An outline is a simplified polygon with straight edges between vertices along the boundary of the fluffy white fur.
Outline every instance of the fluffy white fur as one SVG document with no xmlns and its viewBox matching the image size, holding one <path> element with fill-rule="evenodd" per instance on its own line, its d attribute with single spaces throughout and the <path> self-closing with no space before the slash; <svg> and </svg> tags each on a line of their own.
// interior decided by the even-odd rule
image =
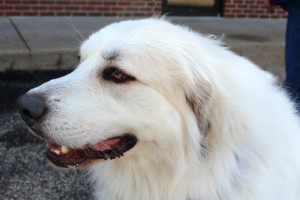
<svg viewBox="0 0 300 200">
<path fill-rule="evenodd" d="M 107 138 L 127 133 L 133 133 L 138 139 L 137 145 L 120 158 L 99 163 L 89 167 L 90 176 L 95 183 L 95 195 L 97 199 L 175 200 L 295 200 L 300 198 L 300 121 L 292 104 L 285 93 L 276 85 L 273 75 L 261 70 L 250 61 L 233 53 L 225 48 L 217 41 L 180 26 L 171 24 L 163 19 L 146 19 L 133 21 L 124 21 L 110 25 L 91 35 L 83 44 L 80 51 L 81 60 L 77 69 L 69 75 L 49 82 L 31 91 L 45 94 L 52 111 L 47 119 L 42 122 L 43 129 L 57 142 L 72 147 L 79 147 L 88 144 L 95 144 Z M 110 65 L 117 66 L 138 80 L 123 85 L 103 80 L 101 70 Z M 112 60 L 104 59 L 110 55 L 116 55 Z"/>
</svg>

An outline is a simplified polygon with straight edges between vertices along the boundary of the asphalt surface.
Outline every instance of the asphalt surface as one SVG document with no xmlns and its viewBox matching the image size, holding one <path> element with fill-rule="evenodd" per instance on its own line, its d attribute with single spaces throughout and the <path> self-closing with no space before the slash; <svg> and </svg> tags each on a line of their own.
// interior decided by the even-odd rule
<svg viewBox="0 0 300 200">
<path fill-rule="evenodd" d="M 18 97 L 30 89 L 53 78 L 62 76 L 70 71 L 22 71 L 20 72 L 12 72 L 0 73 L 0 200 L 48 200 L 71 199 L 82 200 L 93 199 L 92 188 L 88 180 L 84 171 L 72 170 L 61 170 L 55 169 L 46 162 L 45 156 L 46 146 L 44 142 L 31 134 L 25 123 L 22 121 L 17 109 L 16 101 Z"/>
</svg>

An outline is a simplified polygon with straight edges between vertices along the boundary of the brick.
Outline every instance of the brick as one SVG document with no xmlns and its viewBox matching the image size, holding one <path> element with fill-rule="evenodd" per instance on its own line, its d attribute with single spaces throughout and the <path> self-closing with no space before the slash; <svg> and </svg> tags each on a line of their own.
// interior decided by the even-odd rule
<svg viewBox="0 0 300 200">
<path fill-rule="evenodd" d="M 17 4 L 21 4 L 21 0 L 6 0 L 5 3 L 6 4 L 13 4 L 13 5 Z"/>
<path fill-rule="evenodd" d="M 226 14 L 230 14 L 232 10 L 230 9 L 224 9 L 223 11 L 224 15 L 226 12 Z"/>
<path fill-rule="evenodd" d="M 287 14 L 287 12 L 283 10 L 279 10 L 275 13 L 280 14 Z"/>
<path fill-rule="evenodd" d="M 55 12 L 40 12 L 40 16 L 55 16 Z"/>
<path fill-rule="evenodd" d="M 273 9 L 278 10 L 282 10 L 282 8 L 278 5 L 277 5 L 273 7 L 275 8 Z"/>
<path fill-rule="evenodd" d="M 131 6 L 132 4 L 132 2 L 128 1 L 124 2 L 118 2 L 118 5 L 121 6 Z"/>
<path fill-rule="evenodd" d="M 254 13 L 254 10 L 249 9 L 245 9 L 243 12 L 243 13 L 250 14 Z"/>
<path fill-rule="evenodd" d="M 56 15 L 59 16 L 71 16 L 71 12 L 57 12 Z"/>
<path fill-rule="evenodd" d="M 241 18 L 246 18 L 248 16 L 245 14 L 237 14 L 236 17 Z"/>
<path fill-rule="evenodd" d="M 23 14 L 21 15 L 26 16 L 38 16 L 38 12 L 34 11 L 30 12 L 23 12 Z"/>
<path fill-rule="evenodd" d="M 81 10 L 88 11 L 94 11 L 95 9 L 95 7 L 88 6 L 85 6 L 81 7 Z"/>
<path fill-rule="evenodd" d="M 38 4 L 38 1 L 36 0 L 23 0 L 23 4 L 32 4 L 30 5 L 34 4 Z"/>
<path fill-rule="evenodd" d="M 4 13 L 2 12 L 0 12 L 0 16 L 4 16 Z"/>
<path fill-rule="evenodd" d="M 288 17 L 287 13 L 286 15 L 281 15 L 281 19 L 282 18 L 286 19 Z"/>
<path fill-rule="evenodd" d="M 47 7 L 45 6 L 33 6 L 32 9 L 35 10 L 47 10 Z"/>
<path fill-rule="evenodd" d="M 126 11 L 129 11 L 134 12 L 140 10 L 136 7 L 128 7 L 127 6 Z"/>
<path fill-rule="evenodd" d="M 233 9 L 232 8 L 231 13 L 241 13 L 243 12 L 239 9 Z"/>
<path fill-rule="evenodd" d="M 132 13 L 128 12 L 130 13 L 123 13 L 122 16 L 127 17 L 132 17 Z"/>
<path fill-rule="evenodd" d="M 57 5 L 67 5 L 71 4 L 71 1 L 62 0 L 58 0 L 56 1 L 55 1 Z"/>
<path fill-rule="evenodd" d="M 144 8 L 140 8 L 139 10 L 143 12 L 149 12 L 153 10 L 151 7 L 146 7 Z"/>
<path fill-rule="evenodd" d="M 258 15 L 256 14 L 251 14 L 247 17 L 252 18 L 258 18 Z"/>
<path fill-rule="evenodd" d="M 244 3 L 243 0 L 234 0 L 233 3 L 242 4 Z"/>
<path fill-rule="evenodd" d="M 90 12 L 89 11 L 88 16 L 103 16 L 103 13 L 101 12 Z"/>
<path fill-rule="evenodd" d="M 117 14 L 115 13 L 104 13 L 103 17 L 104 16 L 109 17 L 117 16 Z"/>
<path fill-rule="evenodd" d="M 276 19 L 280 18 L 279 17 L 278 15 L 271 15 L 271 18 Z"/>
<path fill-rule="evenodd" d="M 103 5 L 106 6 L 116 6 L 117 4 L 118 3 L 114 1 L 112 2 L 104 2 Z"/>
<path fill-rule="evenodd" d="M 79 7 L 77 6 L 66 6 L 65 9 L 68 10 L 79 10 Z"/>
<path fill-rule="evenodd" d="M 98 11 L 109 11 L 110 9 L 110 7 L 99 7 L 95 9 Z"/>
<path fill-rule="evenodd" d="M 55 1 L 51 0 L 40 0 L 39 3 L 41 4 L 54 5 L 55 3 Z"/>
<path fill-rule="evenodd" d="M 120 11 L 124 11 L 124 7 L 112 7 L 111 10 L 114 11 L 119 12 Z"/>
<path fill-rule="evenodd" d="M 103 5 L 103 2 L 101 1 L 90 1 L 89 0 L 88 5 Z"/>
<path fill-rule="evenodd" d="M 50 5 L 49 10 L 58 11 L 60 11 L 65 9 L 65 7 L 61 6 L 51 6 Z"/>
<path fill-rule="evenodd" d="M 9 12 L 5 12 L 5 16 L 21 16 L 21 12 L 13 11 L 7 11 Z"/>
<path fill-rule="evenodd" d="M 269 15 L 267 15 L 263 14 L 265 15 L 260 15 L 259 18 L 269 18 Z"/>
<path fill-rule="evenodd" d="M 73 12 L 72 15 L 75 16 L 87 16 L 87 13 L 85 12 Z"/>
<path fill-rule="evenodd" d="M 15 6 L 15 10 L 30 10 L 31 7 L 29 6 Z"/>
<path fill-rule="evenodd" d="M 133 2 L 133 4 L 131 5 L 136 6 L 146 6 L 146 2 Z"/>
<path fill-rule="evenodd" d="M 13 10 L 14 7 L 13 6 L 1 5 L 0 6 L 0 10 Z"/>
<path fill-rule="evenodd" d="M 248 8 L 248 5 L 242 4 L 238 5 L 237 4 L 237 8 Z"/>
<path fill-rule="evenodd" d="M 257 9 L 261 6 L 255 5 L 250 5 L 249 8 L 253 9 Z"/>
<path fill-rule="evenodd" d="M 258 14 L 263 14 L 267 12 L 266 10 L 255 10 L 255 13 Z"/>
<path fill-rule="evenodd" d="M 87 1 L 73 1 L 72 4 L 77 5 L 87 5 Z"/>
<path fill-rule="evenodd" d="M 118 17 L 124 17 L 124 13 L 123 12 L 120 12 L 116 13 Z"/>
<path fill-rule="evenodd" d="M 136 17 L 145 17 L 145 14 L 143 13 L 133 13 L 133 16 Z"/>
<path fill-rule="evenodd" d="M 146 13 L 145 17 L 152 17 L 156 14 L 153 13 Z"/>
</svg>

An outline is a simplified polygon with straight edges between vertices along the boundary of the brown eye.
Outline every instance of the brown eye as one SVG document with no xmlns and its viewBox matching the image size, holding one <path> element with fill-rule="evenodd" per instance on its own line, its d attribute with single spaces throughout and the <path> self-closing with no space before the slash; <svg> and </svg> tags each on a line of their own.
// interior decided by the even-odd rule
<svg viewBox="0 0 300 200">
<path fill-rule="evenodd" d="M 109 67 L 105 69 L 104 70 L 102 74 L 104 80 L 112 81 L 116 83 L 124 83 L 130 81 L 136 80 L 135 78 L 128 75 L 121 70 L 115 67 Z"/>
<path fill-rule="evenodd" d="M 126 79 L 127 76 L 119 70 L 117 70 L 113 72 L 112 73 L 111 75 L 113 76 L 113 78 L 120 80 Z"/>
</svg>

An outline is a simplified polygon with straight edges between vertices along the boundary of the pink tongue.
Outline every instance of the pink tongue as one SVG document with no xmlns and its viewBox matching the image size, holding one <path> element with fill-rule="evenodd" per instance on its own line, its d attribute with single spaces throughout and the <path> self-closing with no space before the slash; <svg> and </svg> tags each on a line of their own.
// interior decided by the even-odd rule
<svg viewBox="0 0 300 200">
<path fill-rule="evenodd" d="M 90 146 L 90 148 L 91 148 L 98 151 L 103 151 L 109 149 L 110 149 L 117 146 L 117 144 L 122 140 L 118 139 L 111 139 L 113 140 L 108 140 L 101 143 L 95 144 L 97 145 Z M 54 143 L 52 143 L 48 140 L 46 140 L 47 148 L 48 146 L 49 150 L 54 151 L 54 150 L 58 150 L 60 151 L 62 146 Z"/>
<path fill-rule="evenodd" d="M 98 151 L 103 151 L 109 149 L 110 149 L 117 146 L 117 144 L 122 140 L 118 139 L 111 139 L 113 140 L 108 140 L 101 143 L 99 143 L 90 147 L 91 148 Z"/>
<path fill-rule="evenodd" d="M 53 151 L 54 150 L 60 150 L 61 149 L 61 145 L 60 145 L 53 143 L 52 143 L 48 140 L 46 140 L 47 148 L 48 146 L 49 150 Z"/>
</svg>

